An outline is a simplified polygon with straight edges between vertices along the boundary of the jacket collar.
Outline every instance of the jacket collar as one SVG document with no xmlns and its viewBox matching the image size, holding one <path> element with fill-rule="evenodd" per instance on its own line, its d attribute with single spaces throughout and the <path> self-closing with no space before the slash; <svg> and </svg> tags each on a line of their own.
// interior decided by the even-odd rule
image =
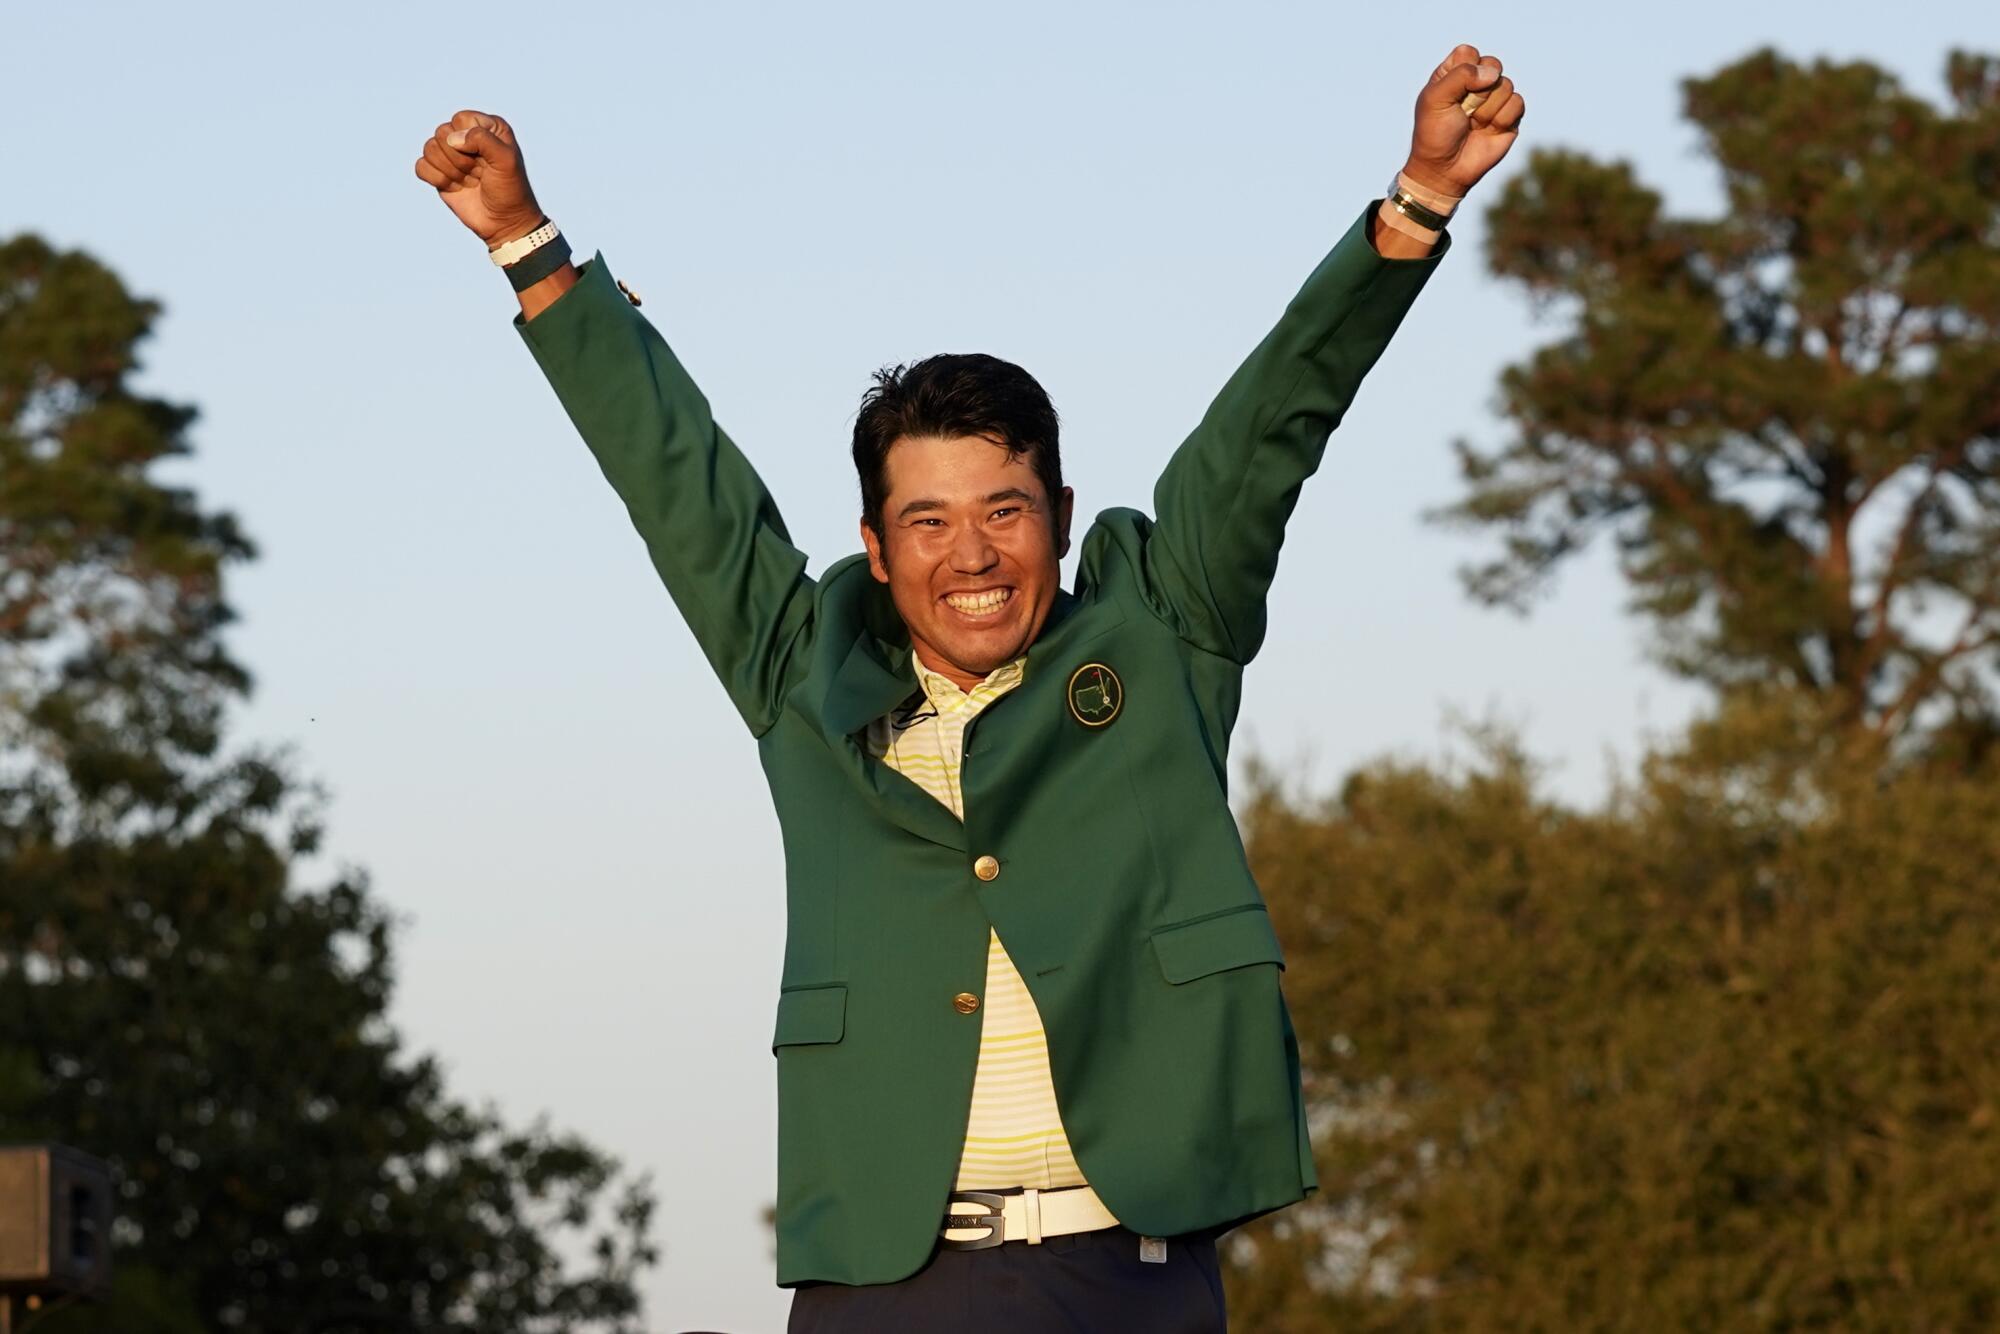
<svg viewBox="0 0 2000 1334">
<path fill-rule="evenodd" d="M 885 587 L 871 580 L 864 593 L 861 625 L 833 676 L 821 705 L 818 723 L 831 742 L 846 739 L 920 690 L 907 628 L 897 613 Z M 1073 614 L 1079 599 L 1059 588 L 1048 618 L 1028 652 L 1028 668 L 1031 672 L 1039 650 Z"/>
<path fill-rule="evenodd" d="M 818 705 L 816 721 L 826 741 L 892 822 L 928 841 L 963 851 L 969 847 L 964 825 L 952 812 L 909 778 L 869 755 L 857 734 L 871 722 L 920 691 L 907 630 L 885 588 L 868 576 L 865 565 L 858 572 L 842 569 L 844 562 L 829 569 L 822 582 L 829 593 L 842 575 L 863 580 L 857 617 L 822 623 L 848 644 L 840 656 Z M 1059 589 L 1047 621 L 1029 650 L 1025 676 L 1032 680 L 1036 659 L 1055 631 L 1068 623 L 1079 599 Z"/>
</svg>

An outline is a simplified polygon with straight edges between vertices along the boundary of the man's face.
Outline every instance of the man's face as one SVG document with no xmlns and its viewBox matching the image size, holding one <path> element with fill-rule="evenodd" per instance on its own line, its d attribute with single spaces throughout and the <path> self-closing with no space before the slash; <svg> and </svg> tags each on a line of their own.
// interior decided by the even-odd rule
<svg viewBox="0 0 2000 1334">
<path fill-rule="evenodd" d="M 864 519 L 861 529 L 874 577 L 886 584 L 924 664 L 966 689 L 1025 651 L 1040 632 L 1059 591 L 1059 560 L 1067 551 L 1073 495 L 1067 486 L 1051 501 L 1031 465 L 1031 453 L 1011 457 L 1004 446 L 982 437 L 902 437 L 890 447 L 885 460 L 887 491 L 880 540 Z"/>
</svg>

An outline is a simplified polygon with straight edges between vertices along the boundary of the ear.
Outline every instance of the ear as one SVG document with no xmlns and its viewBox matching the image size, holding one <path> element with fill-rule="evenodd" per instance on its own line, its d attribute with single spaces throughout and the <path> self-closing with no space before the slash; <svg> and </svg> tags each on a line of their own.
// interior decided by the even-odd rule
<svg viewBox="0 0 2000 1334">
<path fill-rule="evenodd" d="M 877 581 L 885 584 L 889 583 L 889 574 L 886 567 L 885 555 L 881 541 L 874 529 L 865 518 L 860 521 L 860 533 L 868 557 L 871 574 Z"/>
<path fill-rule="evenodd" d="M 1070 546 L 1070 530 L 1073 512 L 1074 495 L 1071 487 L 1063 486 L 1057 502 L 1057 553 L 1059 559 L 1067 554 Z"/>
</svg>

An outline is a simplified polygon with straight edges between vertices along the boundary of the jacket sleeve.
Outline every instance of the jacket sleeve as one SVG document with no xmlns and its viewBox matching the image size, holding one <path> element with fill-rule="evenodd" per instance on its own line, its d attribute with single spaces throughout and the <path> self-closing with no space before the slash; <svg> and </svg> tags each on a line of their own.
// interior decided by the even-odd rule
<svg viewBox="0 0 2000 1334">
<path fill-rule="evenodd" d="M 1144 549 L 1143 572 L 1153 606 L 1186 642 L 1239 663 L 1249 663 L 1265 637 L 1267 593 L 1274 577 L 1284 530 L 1305 481 L 1318 468 L 1328 438 L 1414 300 L 1451 244 L 1448 232 L 1430 255 L 1416 259 L 1385 259 L 1375 251 L 1366 231 L 1380 199 L 1373 200 L 1312 273 L 1279 320 L 1226 383 L 1198 425 L 1176 451 L 1154 488 L 1156 523 Z"/>
<path fill-rule="evenodd" d="M 757 736 L 769 729 L 809 655 L 813 582 L 805 573 L 806 556 L 792 544 L 774 502 L 753 468 L 711 417 L 709 404 L 657 330 L 620 293 L 601 254 L 581 268 L 578 283 L 530 322 L 517 315 L 515 325 L 626 509 L 664 583 L 739 713 Z"/>
</svg>

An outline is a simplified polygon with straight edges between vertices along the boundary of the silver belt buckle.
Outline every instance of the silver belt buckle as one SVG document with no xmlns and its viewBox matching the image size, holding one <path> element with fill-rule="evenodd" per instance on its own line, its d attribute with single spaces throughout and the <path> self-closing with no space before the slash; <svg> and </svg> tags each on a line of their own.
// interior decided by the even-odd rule
<svg viewBox="0 0 2000 1334">
<path fill-rule="evenodd" d="M 946 1248 L 960 1250 L 977 1250 L 1001 1245 L 1004 1241 L 1004 1196 L 995 1193 L 972 1191 L 954 1191 L 947 1202 L 948 1211 L 940 1230 L 940 1244 Z M 987 1228 L 987 1235 L 973 1239 L 956 1239 L 945 1236 L 945 1231 Z M 959 1212 L 960 1202 L 970 1202 L 984 1207 L 987 1212 L 976 1214 Z"/>
</svg>

